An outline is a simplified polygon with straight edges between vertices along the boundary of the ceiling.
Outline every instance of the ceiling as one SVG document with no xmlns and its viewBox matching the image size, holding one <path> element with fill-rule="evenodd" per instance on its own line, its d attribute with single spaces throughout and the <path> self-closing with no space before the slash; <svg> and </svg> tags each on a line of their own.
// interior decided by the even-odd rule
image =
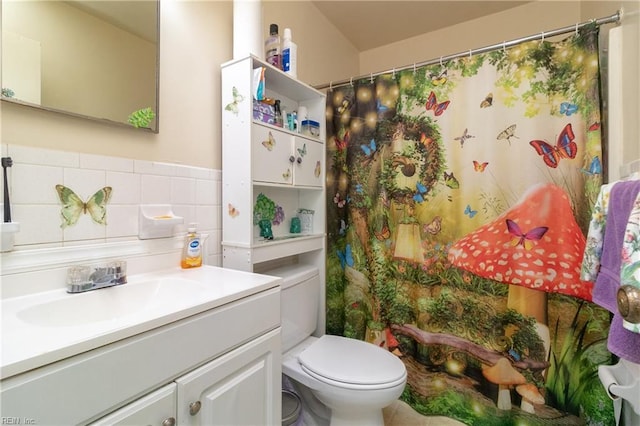
<svg viewBox="0 0 640 426">
<path fill-rule="evenodd" d="M 484 1 L 432 0 L 394 1 L 344 0 L 340 1 L 324 0 L 312 0 L 312 2 L 326 17 L 360 52 L 375 48 L 422 34 L 499 12 L 522 5 L 531 1 Z"/>
</svg>

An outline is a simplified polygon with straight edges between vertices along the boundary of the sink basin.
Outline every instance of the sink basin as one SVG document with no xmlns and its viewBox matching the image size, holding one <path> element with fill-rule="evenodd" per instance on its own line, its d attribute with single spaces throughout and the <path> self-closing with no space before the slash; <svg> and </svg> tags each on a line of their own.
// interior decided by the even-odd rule
<svg viewBox="0 0 640 426">
<path fill-rule="evenodd" d="M 16 312 L 17 318 L 26 323 L 46 327 L 59 327 L 83 325 L 96 322 L 121 320 L 124 316 L 137 315 L 145 311 L 154 310 L 171 305 L 180 305 L 198 300 L 205 288 L 200 282 L 181 278 L 172 277 L 156 279 L 101 289 L 78 294 L 67 294 L 65 297 L 33 305 Z"/>
</svg>

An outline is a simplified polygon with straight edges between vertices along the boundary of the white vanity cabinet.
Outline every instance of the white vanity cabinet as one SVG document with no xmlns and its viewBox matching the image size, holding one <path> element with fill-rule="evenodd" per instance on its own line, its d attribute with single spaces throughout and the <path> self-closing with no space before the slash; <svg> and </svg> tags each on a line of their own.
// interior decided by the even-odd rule
<svg viewBox="0 0 640 426">
<path fill-rule="evenodd" d="M 70 425 L 75 424 L 111 425 L 237 425 L 246 424 L 277 425 L 281 424 L 281 357 L 279 280 L 273 279 L 266 289 L 238 298 L 233 297 L 213 309 L 206 310 L 132 336 L 2 380 L 0 393 L 2 419 L 19 419 L 21 423 Z M 218 282 L 213 284 L 233 288 L 234 282 Z"/>
<path fill-rule="evenodd" d="M 280 262 L 300 262 L 316 266 L 324 279 L 325 263 L 326 211 L 325 180 L 325 112 L 326 95 L 255 57 L 248 57 L 222 64 L 222 104 L 223 236 L 223 266 L 227 268 L 266 273 Z M 283 110 L 288 112 L 297 111 L 302 107 L 307 110 L 309 119 L 320 123 L 317 136 L 308 135 L 270 124 L 254 113 L 254 94 L 259 81 L 255 79 L 256 70 L 264 69 L 264 93 L 267 98 L 279 99 Z M 266 240 L 260 236 L 259 228 L 254 222 L 254 206 L 260 193 L 270 198 L 284 212 L 284 219 L 272 226 L 274 240 Z M 290 234 L 291 218 L 297 215 L 299 209 L 313 210 L 312 231 Z"/>
</svg>

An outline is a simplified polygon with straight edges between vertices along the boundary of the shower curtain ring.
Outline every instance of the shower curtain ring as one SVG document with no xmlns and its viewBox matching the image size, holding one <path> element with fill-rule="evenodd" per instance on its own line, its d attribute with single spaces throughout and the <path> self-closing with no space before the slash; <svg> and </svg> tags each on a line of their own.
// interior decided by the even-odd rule
<svg viewBox="0 0 640 426">
<path fill-rule="evenodd" d="M 329 91 L 332 91 L 332 81 L 330 81 L 329 87 Z"/>
<path fill-rule="evenodd" d="M 396 79 L 395 78 L 395 68 L 393 68 L 392 71 L 392 78 Z"/>
<path fill-rule="evenodd" d="M 503 53 L 506 53 L 506 41 L 503 41 L 503 45 L 502 47 Z"/>
<path fill-rule="evenodd" d="M 443 66 L 443 58 L 441 55 L 439 62 L 441 67 Z"/>
<path fill-rule="evenodd" d="M 353 77 L 350 77 L 350 85 L 353 86 Z"/>
<path fill-rule="evenodd" d="M 416 72 L 416 63 L 414 63 L 413 66 L 413 73 L 415 76 Z"/>
<path fill-rule="evenodd" d="M 472 49 L 469 49 L 469 58 L 473 57 L 472 56 Z"/>
<path fill-rule="evenodd" d="M 371 73 L 370 76 L 370 81 L 372 85 L 374 81 L 373 73 Z"/>
<path fill-rule="evenodd" d="M 580 23 L 576 22 L 575 29 L 575 35 L 578 36 L 578 32 L 579 24 Z"/>
<path fill-rule="evenodd" d="M 543 30 L 541 33 L 541 44 L 544 43 L 545 36 L 545 32 Z"/>
</svg>

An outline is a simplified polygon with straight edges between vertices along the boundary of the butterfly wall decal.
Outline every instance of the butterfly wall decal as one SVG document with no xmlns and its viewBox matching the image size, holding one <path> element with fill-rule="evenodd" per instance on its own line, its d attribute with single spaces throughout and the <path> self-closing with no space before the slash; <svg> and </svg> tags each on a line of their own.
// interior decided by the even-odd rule
<svg viewBox="0 0 640 426">
<path fill-rule="evenodd" d="M 471 206 L 468 203 L 466 207 L 465 206 L 464 214 L 471 218 L 475 217 L 475 215 L 479 212 L 476 210 L 472 210 Z"/>
<path fill-rule="evenodd" d="M 511 144 L 511 140 L 509 140 L 513 137 L 518 138 L 515 134 L 516 124 L 514 124 L 509 126 L 504 130 L 498 134 L 497 139 L 498 140 L 504 140 L 506 139 L 509 143 L 510 146 Z"/>
<path fill-rule="evenodd" d="M 601 174 L 602 172 L 602 164 L 598 156 L 594 156 L 591 161 L 589 168 L 585 170 L 586 169 L 581 169 L 582 172 L 592 176 L 594 175 Z"/>
<path fill-rule="evenodd" d="M 577 112 L 578 110 L 578 105 L 567 102 L 562 102 L 560 105 L 560 114 L 564 115 L 569 116 Z"/>
<path fill-rule="evenodd" d="M 482 162 L 482 163 L 475 160 L 473 160 L 473 162 L 474 170 L 477 172 L 484 172 L 489 163 L 487 162 Z"/>
<path fill-rule="evenodd" d="M 453 189 L 457 189 L 460 187 L 459 182 L 452 172 L 448 174 L 445 170 L 444 175 L 444 177 L 445 185 L 450 188 Z"/>
<path fill-rule="evenodd" d="M 317 178 L 319 178 L 321 174 L 321 162 L 318 160 L 316 163 L 314 170 L 314 176 Z"/>
<path fill-rule="evenodd" d="M 424 198 L 428 191 L 428 188 L 420 182 L 416 182 L 416 191 L 412 199 L 418 203 L 421 203 L 426 199 Z"/>
<path fill-rule="evenodd" d="M 344 251 L 337 250 L 336 252 L 340 261 L 340 263 L 343 270 L 346 266 L 353 267 L 354 265 L 354 260 L 351 247 L 350 244 L 347 244 Z"/>
<path fill-rule="evenodd" d="M 297 148 L 297 151 L 300 156 L 303 157 L 307 154 L 306 143 L 304 143 L 302 148 Z"/>
<path fill-rule="evenodd" d="M 549 228 L 545 226 L 536 227 L 525 233 L 524 233 L 516 222 L 510 219 L 506 219 L 506 224 L 508 232 L 512 235 L 511 245 L 515 247 L 520 246 L 524 247 L 526 250 L 530 250 L 534 246 L 535 242 L 541 239 L 548 230 Z"/>
<path fill-rule="evenodd" d="M 241 95 L 238 90 L 235 86 L 234 87 L 233 85 L 232 90 L 233 101 L 225 106 L 225 110 L 229 111 L 236 115 L 238 115 L 239 110 L 238 109 L 238 104 L 244 100 L 244 96 Z"/>
<path fill-rule="evenodd" d="M 486 108 L 492 106 L 493 96 L 492 92 L 491 94 L 490 92 L 480 104 L 480 108 Z"/>
<path fill-rule="evenodd" d="M 272 151 L 275 145 L 276 141 L 271 132 L 269 132 L 268 135 L 268 139 L 263 141 L 262 140 L 262 144 L 268 151 Z"/>
<path fill-rule="evenodd" d="M 548 167 L 555 168 L 558 166 L 560 160 L 564 158 L 574 159 L 578 149 L 574 140 L 575 136 L 572 130 L 571 123 L 568 123 L 561 132 L 557 139 L 555 147 L 545 141 L 535 140 L 530 141 L 530 144 L 543 159 L 545 163 Z"/>
<path fill-rule="evenodd" d="M 230 202 L 228 205 L 228 215 L 233 218 L 238 217 L 240 213 L 238 209 L 236 209 Z"/>
<path fill-rule="evenodd" d="M 282 175 L 283 179 L 288 180 L 291 176 L 291 170 L 288 168 Z"/>
<path fill-rule="evenodd" d="M 453 139 L 460 142 L 461 149 L 463 147 L 466 140 L 471 138 L 475 138 L 475 136 L 468 133 L 468 129 L 466 127 L 463 133 L 460 137 L 456 137 Z"/>
<path fill-rule="evenodd" d="M 440 216 L 435 216 L 430 223 L 426 224 L 423 225 L 423 231 L 429 234 L 434 235 L 438 234 L 441 231 L 442 227 L 442 217 Z"/>
<path fill-rule="evenodd" d="M 102 225 L 106 225 L 106 205 L 109 201 L 112 193 L 112 188 L 108 186 L 101 189 L 95 193 L 85 202 L 71 189 L 63 185 L 58 184 L 54 187 L 63 206 L 61 210 L 61 215 L 62 219 L 61 228 L 75 225 L 82 214 L 89 214 L 91 218 L 94 222 Z"/>
<path fill-rule="evenodd" d="M 435 92 L 431 91 L 427 101 L 425 107 L 427 111 L 433 110 L 435 116 L 439 116 L 443 114 L 450 104 L 450 100 L 445 101 L 441 103 L 438 103 L 436 97 Z"/>
</svg>

